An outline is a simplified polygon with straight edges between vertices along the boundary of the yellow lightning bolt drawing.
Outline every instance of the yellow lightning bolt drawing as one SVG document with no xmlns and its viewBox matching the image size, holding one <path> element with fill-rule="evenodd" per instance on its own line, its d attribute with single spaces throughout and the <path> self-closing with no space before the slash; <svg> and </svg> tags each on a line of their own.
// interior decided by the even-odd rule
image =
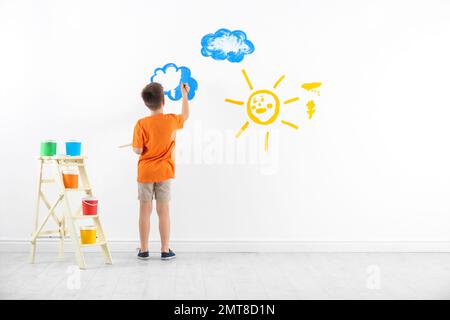
<svg viewBox="0 0 450 320">
<path fill-rule="evenodd" d="M 313 115 L 316 111 L 315 108 L 315 104 L 313 100 L 309 100 L 311 101 L 308 101 L 306 105 L 307 105 L 307 114 L 309 115 L 309 119 L 311 119 Z"/>
</svg>

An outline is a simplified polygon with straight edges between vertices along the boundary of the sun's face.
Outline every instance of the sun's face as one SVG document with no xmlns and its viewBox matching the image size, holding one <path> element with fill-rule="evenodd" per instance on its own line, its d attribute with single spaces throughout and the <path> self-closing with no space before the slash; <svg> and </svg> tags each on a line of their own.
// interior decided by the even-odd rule
<svg viewBox="0 0 450 320">
<path fill-rule="evenodd" d="M 268 90 L 258 90 L 251 94 L 247 101 L 247 113 L 250 119 L 254 122 L 261 125 L 268 125 L 272 123 L 277 119 L 280 109 L 280 103 L 279 99 L 276 94 Z"/>
<path fill-rule="evenodd" d="M 267 126 L 275 122 L 278 118 L 280 112 L 281 106 L 280 100 L 276 94 L 272 90 L 262 89 L 254 91 L 253 86 L 245 70 L 241 70 L 249 87 L 252 92 L 247 100 L 246 107 L 248 118 L 255 124 Z M 250 123 L 246 121 L 236 134 L 237 138 L 246 130 Z M 245 104 L 244 101 L 229 99 L 228 98 L 224 101 L 241 106 Z M 281 119 L 281 123 L 294 129 L 298 129 L 298 126 L 290 122 Z M 283 102 L 283 105 L 298 101 L 300 97 L 294 97 Z M 269 131 L 267 131 L 265 137 L 265 151 L 268 151 L 269 135 Z M 285 77 L 285 74 L 277 80 L 273 86 L 274 91 Z"/>
</svg>

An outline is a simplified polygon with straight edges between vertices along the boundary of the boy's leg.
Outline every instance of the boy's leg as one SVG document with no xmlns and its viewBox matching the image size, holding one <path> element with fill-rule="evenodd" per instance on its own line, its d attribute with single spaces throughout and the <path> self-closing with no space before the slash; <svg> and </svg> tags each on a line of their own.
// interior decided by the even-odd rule
<svg viewBox="0 0 450 320">
<path fill-rule="evenodd" d="M 161 252 L 168 252 L 169 250 L 170 227 L 169 203 L 169 201 L 159 201 L 157 200 L 156 204 L 156 208 L 159 219 L 159 227 L 161 242 Z"/>
<path fill-rule="evenodd" d="M 152 201 L 142 200 L 140 200 L 140 210 L 139 221 L 140 243 L 140 248 L 141 252 L 144 252 L 149 251 L 148 246 L 149 235 L 150 227 L 150 217 L 152 210 Z"/>
</svg>

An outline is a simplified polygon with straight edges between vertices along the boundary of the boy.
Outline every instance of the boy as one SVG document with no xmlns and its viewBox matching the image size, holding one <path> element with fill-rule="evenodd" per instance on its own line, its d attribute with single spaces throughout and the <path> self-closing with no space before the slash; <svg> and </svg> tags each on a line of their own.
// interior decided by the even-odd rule
<svg viewBox="0 0 450 320">
<path fill-rule="evenodd" d="M 147 85 L 142 91 L 141 95 L 145 104 L 150 110 L 150 116 L 140 119 L 135 126 L 132 143 L 134 152 L 140 155 L 138 163 L 138 198 L 140 202 L 139 219 L 140 247 L 138 254 L 139 259 L 149 259 L 148 243 L 150 227 L 150 215 L 152 211 L 152 200 L 156 198 L 156 209 L 159 220 L 159 227 L 161 242 L 161 259 L 166 260 L 175 258 L 175 254 L 169 247 L 170 220 L 169 215 L 170 185 L 170 179 L 174 178 L 175 165 L 174 160 L 175 136 L 176 130 L 181 129 L 189 114 L 189 106 L 187 97 L 190 89 L 187 84 L 181 84 L 182 98 L 182 114 L 163 114 L 164 100 L 164 90 L 161 84 L 154 82 Z"/>
</svg>

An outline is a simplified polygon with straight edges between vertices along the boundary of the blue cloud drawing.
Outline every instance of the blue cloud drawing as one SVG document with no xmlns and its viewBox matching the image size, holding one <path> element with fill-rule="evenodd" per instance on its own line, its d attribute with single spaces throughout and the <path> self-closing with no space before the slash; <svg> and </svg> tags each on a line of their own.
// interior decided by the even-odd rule
<svg viewBox="0 0 450 320">
<path fill-rule="evenodd" d="M 247 39 L 247 35 L 242 31 L 239 30 L 231 31 L 227 29 L 220 29 L 213 34 L 209 34 L 204 36 L 201 41 L 202 48 L 201 52 L 204 57 L 211 57 L 216 60 L 227 60 L 236 63 L 243 61 L 245 55 L 253 53 L 255 48 L 252 42 Z"/>
<path fill-rule="evenodd" d="M 190 69 L 184 66 L 179 67 L 173 63 L 168 63 L 161 68 L 156 68 L 150 80 L 152 82 L 158 82 L 163 86 L 164 90 L 164 94 L 171 100 L 176 101 L 182 99 L 181 86 L 182 83 L 186 83 L 190 86 L 190 91 L 188 95 L 188 100 L 192 100 L 194 98 L 198 85 L 197 81 L 191 77 L 191 73 Z"/>
</svg>

